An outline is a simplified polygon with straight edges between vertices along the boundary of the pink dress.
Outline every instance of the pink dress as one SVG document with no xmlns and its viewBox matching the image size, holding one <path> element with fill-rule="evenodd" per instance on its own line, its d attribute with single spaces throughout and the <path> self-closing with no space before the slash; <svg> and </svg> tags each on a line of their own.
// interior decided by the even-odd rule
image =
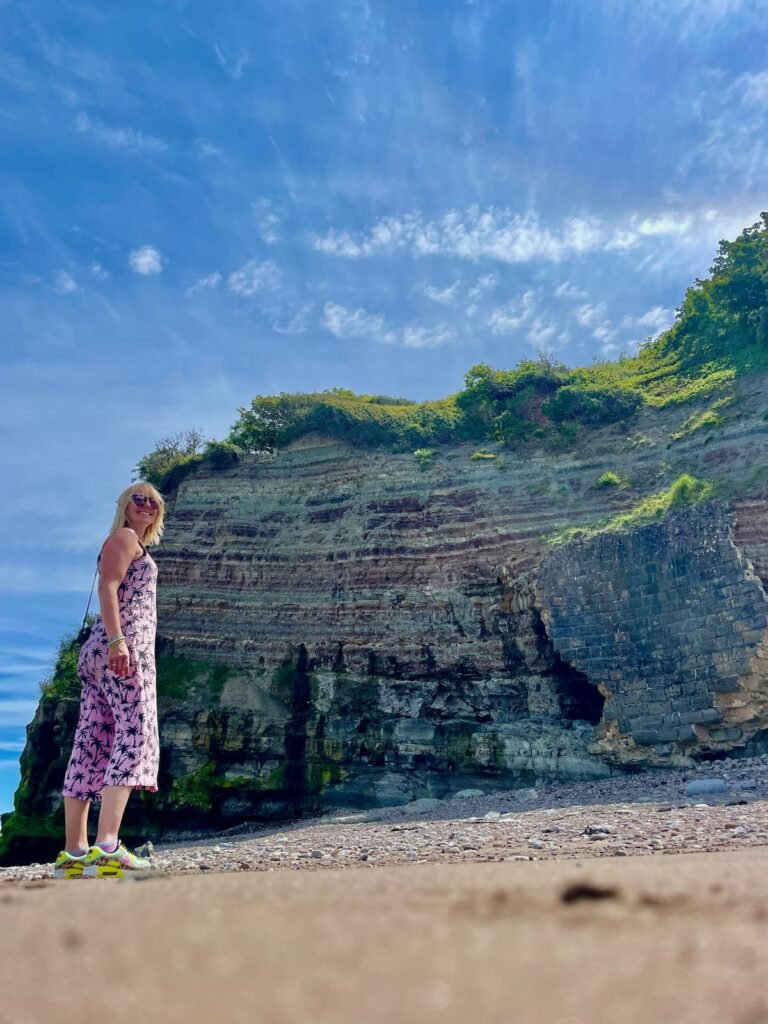
<svg viewBox="0 0 768 1024">
<path fill-rule="evenodd" d="M 130 667 L 128 676 L 118 677 L 108 668 L 106 631 L 102 618 L 98 617 L 79 656 L 78 673 L 82 683 L 80 715 L 64 783 L 63 795 L 83 800 L 98 800 L 104 786 L 124 786 L 156 791 L 159 756 L 155 656 L 157 566 L 142 544 L 143 554 L 131 563 L 118 589 L 120 620 L 130 653 Z"/>
</svg>

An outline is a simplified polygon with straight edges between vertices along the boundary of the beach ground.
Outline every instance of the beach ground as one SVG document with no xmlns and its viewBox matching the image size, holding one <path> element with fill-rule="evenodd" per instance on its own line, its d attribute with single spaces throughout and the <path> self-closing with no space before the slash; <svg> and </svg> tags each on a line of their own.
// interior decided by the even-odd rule
<svg viewBox="0 0 768 1024">
<path fill-rule="evenodd" d="M 240 1024 L 367 1024 L 438 1021 L 448 1024 L 636 1024 L 669 1020 L 702 1024 L 764 1024 L 768 1019 L 768 848 L 762 846 L 723 852 L 474 863 L 432 863 L 301 871 L 251 871 L 186 875 L 159 874 L 139 880 L 12 880 L 0 886 L 0 1020 L 5 1024 L 81 1024 L 86 1021 Z"/>
</svg>

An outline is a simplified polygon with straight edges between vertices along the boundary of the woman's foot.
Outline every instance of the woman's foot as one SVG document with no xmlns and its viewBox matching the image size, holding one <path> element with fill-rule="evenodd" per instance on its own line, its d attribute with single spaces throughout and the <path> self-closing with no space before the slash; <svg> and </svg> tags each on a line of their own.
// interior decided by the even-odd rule
<svg viewBox="0 0 768 1024">
<path fill-rule="evenodd" d="M 92 845 L 84 859 L 83 876 L 88 877 L 120 877 L 126 872 L 147 870 L 151 867 L 150 860 L 138 857 L 128 850 L 122 842 L 116 844 Z"/>
</svg>

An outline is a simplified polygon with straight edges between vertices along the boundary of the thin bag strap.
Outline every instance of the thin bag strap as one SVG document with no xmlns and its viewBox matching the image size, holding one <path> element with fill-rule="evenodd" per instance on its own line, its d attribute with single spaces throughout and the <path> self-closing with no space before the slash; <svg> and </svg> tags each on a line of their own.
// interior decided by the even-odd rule
<svg viewBox="0 0 768 1024">
<path fill-rule="evenodd" d="M 94 576 L 86 608 L 82 625 L 81 630 L 85 628 L 86 625 L 92 598 L 96 580 L 98 573 L 98 564 L 94 574 Z"/>
</svg>

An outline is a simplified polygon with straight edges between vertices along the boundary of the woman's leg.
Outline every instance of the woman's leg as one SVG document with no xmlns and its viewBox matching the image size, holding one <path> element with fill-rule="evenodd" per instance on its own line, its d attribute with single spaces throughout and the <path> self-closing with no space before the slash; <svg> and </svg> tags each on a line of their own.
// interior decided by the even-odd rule
<svg viewBox="0 0 768 1024">
<path fill-rule="evenodd" d="M 96 840 L 97 844 L 110 844 L 117 841 L 122 818 L 133 787 L 127 786 L 106 786 L 102 791 L 101 806 Z"/>
<path fill-rule="evenodd" d="M 88 848 L 87 824 L 90 801 L 64 796 L 66 838 L 64 848 L 70 851 Z"/>
</svg>

